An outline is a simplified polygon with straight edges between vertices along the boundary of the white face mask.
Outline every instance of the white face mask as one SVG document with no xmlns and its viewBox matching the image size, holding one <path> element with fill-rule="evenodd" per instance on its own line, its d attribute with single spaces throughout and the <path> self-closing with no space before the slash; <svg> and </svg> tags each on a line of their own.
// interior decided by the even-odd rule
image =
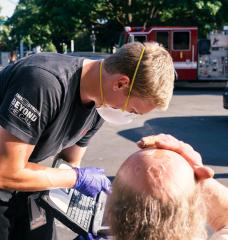
<svg viewBox="0 0 228 240">
<path fill-rule="evenodd" d="M 118 125 L 127 124 L 133 121 L 133 119 L 135 119 L 137 115 L 134 113 L 130 113 L 126 111 L 128 105 L 129 99 L 133 85 L 137 71 L 141 61 L 142 57 L 144 53 L 145 48 L 144 46 L 141 52 L 140 57 L 138 62 L 133 76 L 128 94 L 122 109 L 115 109 L 108 106 L 104 106 L 104 98 L 102 84 L 102 62 L 100 62 L 100 93 L 102 102 L 102 106 L 96 109 L 99 115 L 106 121 L 113 124 Z"/>
<path fill-rule="evenodd" d="M 131 113 L 124 111 L 123 111 L 120 109 L 116 109 L 106 106 L 102 106 L 98 108 L 96 108 L 96 109 L 99 115 L 106 121 L 112 124 L 119 125 L 131 123 L 136 117 L 137 116 L 135 113 Z"/>
</svg>

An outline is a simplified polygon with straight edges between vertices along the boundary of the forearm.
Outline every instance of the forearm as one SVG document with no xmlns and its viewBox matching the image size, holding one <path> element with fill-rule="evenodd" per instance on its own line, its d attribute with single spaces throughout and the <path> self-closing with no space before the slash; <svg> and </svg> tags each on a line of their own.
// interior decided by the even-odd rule
<svg viewBox="0 0 228 240">
<path fill-rule="evenodd" d="M 0 173 L 0 189 L 7 189 L 21 191 L 37 191 L 50 189 L 57 188 L 68 188 L 73 187 L 76 181 L 76 175 L 74 170 L 70 169 L 58 169 L 46 167 L 38 164 L 32 163 L 27 163 L 25 167 L 13 172 L 5 171 Z"/>
<path fill-rule="evenodd" d="M 215 230 L 218 230 L 224 227 L 224 226 L 228 226 L 228 188 L 223 185 L 214 179 L 208 179 L 204 181 L 203 180 L 202 187 L 204 200 L 206 204 L 207 210 L 208 222 L 211 227 Z"/>
<path fill-rule="evenodd" d="M 70 163 L 72 166 L 76 167 L 80 167 L 81 161 L 86 151 L 87 147 L 81 147 L 77 145 L 74 145 L 74 146 L 67 148 L 61 151 L 59 155 L 57 156 L 59 157 Z"/>
</svg>

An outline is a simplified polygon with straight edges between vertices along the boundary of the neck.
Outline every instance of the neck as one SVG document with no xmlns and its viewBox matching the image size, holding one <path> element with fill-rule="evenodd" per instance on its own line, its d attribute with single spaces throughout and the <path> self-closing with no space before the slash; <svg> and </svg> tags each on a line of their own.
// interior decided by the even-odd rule
<svg viewBox="0 0 228 240">
<path fill-rule="evenodd" d="M 83 63 L 80 86 L 80 92 L 81 100 L 83 104 L 88 104 L 94 102 L 95 102 L 96 105 L 99 105 L 100 101 L 100 97 L 99 78 L 99 66 L 100 62 L 98 61 L 91 60 L 87 59 L 85 59 Z"/>
</svg>

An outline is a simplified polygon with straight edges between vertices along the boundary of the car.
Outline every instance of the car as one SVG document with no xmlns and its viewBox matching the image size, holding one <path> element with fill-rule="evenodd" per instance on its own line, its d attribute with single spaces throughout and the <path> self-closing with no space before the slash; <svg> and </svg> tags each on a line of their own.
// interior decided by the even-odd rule
<svg viewBox="0 0 228 240">
<path fill-rule="evenodd" d="M 226 109 L 228 109 L 228 81 L 227 81 L 223 95 L 223 107 Z"/>
</svg>

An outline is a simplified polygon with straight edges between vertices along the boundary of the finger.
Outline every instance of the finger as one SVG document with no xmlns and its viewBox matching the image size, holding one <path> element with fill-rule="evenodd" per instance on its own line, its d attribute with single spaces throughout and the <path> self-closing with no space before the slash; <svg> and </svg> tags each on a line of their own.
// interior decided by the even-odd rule
<svg viewBox="0 0 228 240">
<path fill-rule="evenodd" d="M 104 173 L 104 169 L 100 168 L 92 167 L 88 168 L 87 167 L 87 172 L 97 174 L 103 174 Z"/>
<path fill-rule="evenodd" d="M 178 152 L 179 148 L 178 150 L 179 145 L 178 142 L 169 141 L 161 140 L 156 140 L 155 144 L 156 146 L 156 148 L 164 149 L 168 150 L 172 150 L 173 151 Z"/>
<path fill-rule="evenodd" d="M 108 189 L 102 189 L 102 191 L 106 193 L 108 195 L 109 195 L 113 192 L 112 191 L 111 189 L 106 190 Z"/>
<path fill-rule="evenodd" d="M 110 180 L 109 180 L 106 176 L 102 185 L 102 190 L 107 193 L 110 194 L 111 192 L 111 187 L 112 185 Z"/>
<path fill-rule="evenodd" d="M 204 180 L 210 178 L 212 178 L 214 175 L 214 170 L 212 168 L 204 166 L 199 166 L 201 167 L 196 166 L 198 167 L 193 168 L 195 175 L 198 181 Z"/>
<path fill-rule="evenodd" d="M 102 174 L 106 171 L 104 169 L 100 168 L 96 168 L 97 173 L 100 173 Z"/>
<path fill-rule="evenodd" d="M 202 159 L 200 154 L 196 151 L 188 144 L 185 143 L 181 141 L 174 141 L 170 142 L 162 141 L 158 141 L 156 142 L 157 148 L 165 149 L 177 152 L 179 154 L 186 159 L 191 166 L 195 165 L 202 166 Z"/>
<path fill-rule="evenodd" d="M 142 149 L 144 148 L 144 144 L 142 140 L 141 140 L 137 142 L 136 141 L 137 146 Z"/>
<path fill-rule="evenodd" d="M 144 136 L 141 140 L 137 142 L 137 145 L 141 148 L 154 147 L 155 145 L 156 140 L 156 136 L 150 135 L 152 136 L 145 137 Z"/>
<path fill-rule="evenodd" d="M 90 191 L 82 192 L 82 193 L 89 197 L 95 198 L 96 196 L 99 192 L 100 191 L 93 191 L 95 190 L 92 191 L 88 190 Z"/>
<path fill-rule="evenodd" d="M 179 153 L 185 158 L 192 167 L 195 165 L 196 166 L 201 166 L 203 165 L 202 160 L 202 158 L 200 154 L 196 151 L 188 144 L 186 144 L 182 142 L 180 142 L 180 149 Z"/>
<path fill-rule="evenodd" d="M 161 133 L 161 134 L 156 135 L 152 135 L 144 137 L 139 141 L 138 140 L 137 145 L 141 148 L 151 147 L 155 148 L 156 146 L 156 141 L 162 140 L 163 139 L 167 139 L 171 137 L 174 138 L 170 135 Z"/>
<path fill-rule="evenodd" d="M 90 232 L 87 236 L 86 240 L 95 240 L 96 239 Z"/>
</svg>

